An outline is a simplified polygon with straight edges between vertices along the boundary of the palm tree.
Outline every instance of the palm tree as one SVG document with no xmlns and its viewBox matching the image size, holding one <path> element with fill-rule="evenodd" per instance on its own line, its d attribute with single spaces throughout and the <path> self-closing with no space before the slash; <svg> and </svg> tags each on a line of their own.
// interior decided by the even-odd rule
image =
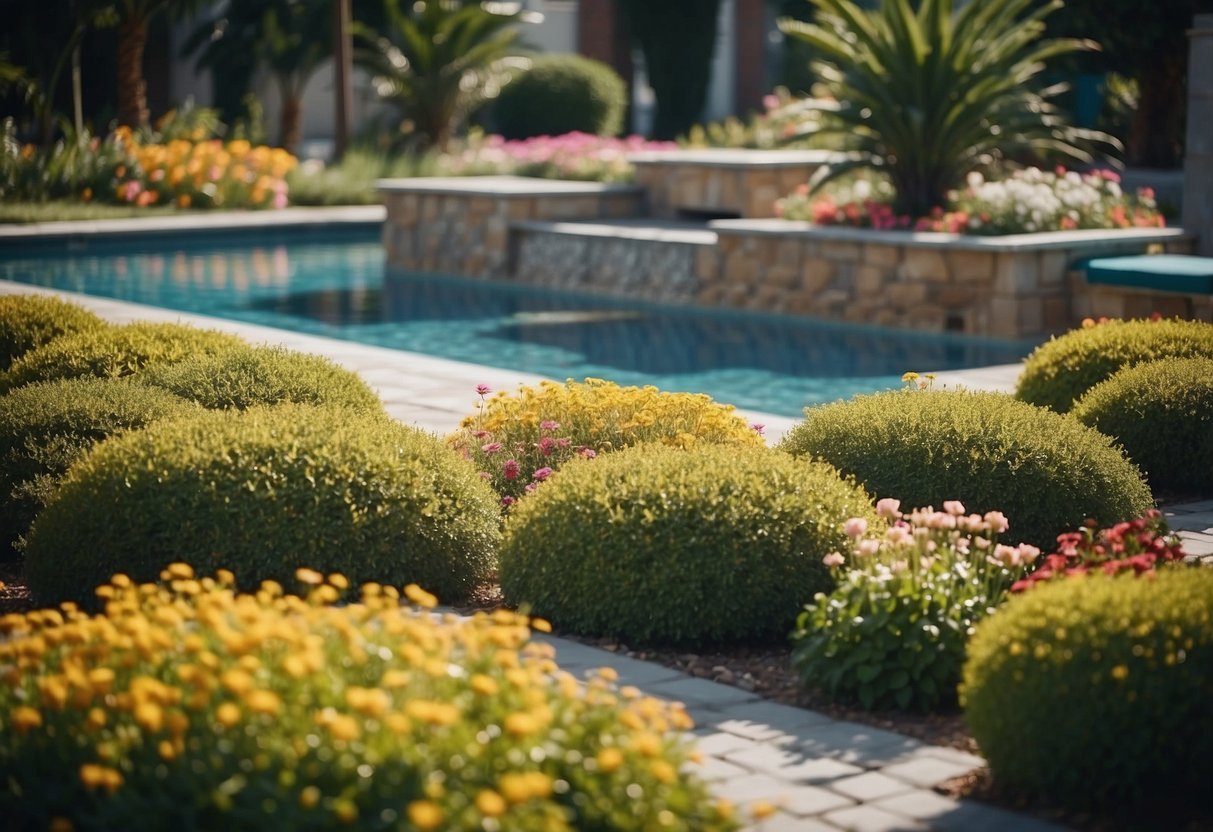
<svg viewBox="0 0 1213 832">
<path fill-rule="evenodd" d="M 1084 163 L 1092 163 L 1091 142 L 1104 142 L 1119 150 L 1119 142 L 1105 134 L 1070 127 L 1049 99 L 1064 89 L 1062 85 L 1043 87 L 1038 80 L 1048 60 L 1062 54 L 1099 48 L 1091 41 L 1070 38 L 1041 40 L 1046 16 L 1062 5 L 1058 0 L 1040 5 L 1034 0 L 921 0 L 916 13 L 908 0 L 881 0 L 878 10 L 866 11 L 849 0 L 809 0 L 818 10 L 815 23 L 781 18 L 780 30 L 809 44 L 817 56 L 812 66 L 829 98 L 807 102 L 811 117 L 805 132 L 839 135 L 850 152 L 845 161 L 822 169 L 810 184 L 815 187 L 847 171 L 866 167 L 886 172 L 897 191 L 896 211 L 918 217 L 944 202 L 948 190 L 959 186 L 967 172 L 1007 157 L 1064 157 Z"/>
<path fill-rule="evenodd" d="M 538 21 L 542 16 L 523 11 L 519 3 L 477 2 L 470 0 L 418 0 L 401 7 L 401 0 L 384 0 L 384 30 L 378 34 L 357 26 L 360 45 L 356 60 L 373 74 L 378 94 L 399 104 L 406 119 L 414 123 L 421 145 L 445 148 L 455 132 L 477 106 L 493 95 L 509 78 L 511 48 L 518 35 L 518 23 Z"/>
<path fill-rule="evenodd" d="M 292 153 L 296 152 L 301 137 L 302 97 L 308 81 L 324 61 L 332 54 L 333 44 L 330 28 L 334 14 L 330 0 L 241 0 L 230 3 L 213 18 L 204 22 L 192 32 L 185 45 L 187 53 L 202 48 L 197 67 L 221 68 L 249 62 L 268 68 L 279 89 L 281 101 L 279 144 Z"/>
</svg>

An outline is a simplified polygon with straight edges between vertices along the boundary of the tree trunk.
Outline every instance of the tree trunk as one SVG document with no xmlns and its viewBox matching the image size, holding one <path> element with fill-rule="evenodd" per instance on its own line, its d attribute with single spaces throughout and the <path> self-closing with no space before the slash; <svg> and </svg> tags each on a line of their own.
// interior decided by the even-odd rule
<svg viewBox="0 0 1213 832">
<path fill-rule="evenodd" d="M 297 155 L 301 138 L 302 110 L 301 91 L 296 91 L 290 83 L 280 83 L 281 96 L 282 100 L 280 118 L 280 136 L 279 145 L 293 155 Z"/>
<path fill-rule="evenodd" d="M 1126 155 L 1129 165 L 1152 168 L 1176 168 L 1183 164 L 1183 115 L 1186 109 L 1185 62 L 1182 56 L 1160 56 L 1145 65 L 1138 79 L 1139 89 L 1139 101 L 1131 126 Z"/>
<path fill-rule="evenodd" d="M 147 35 L 147 21 L 141 16 L 133 15 L 123 19 L 119 25 L 119 38 L 117 60 L 117 91 L 118 123 L 134 128 L 147 126 L 149 119 L 146 97 L 146 84 L 143 72 L 143 58 Z"/>
</svg>

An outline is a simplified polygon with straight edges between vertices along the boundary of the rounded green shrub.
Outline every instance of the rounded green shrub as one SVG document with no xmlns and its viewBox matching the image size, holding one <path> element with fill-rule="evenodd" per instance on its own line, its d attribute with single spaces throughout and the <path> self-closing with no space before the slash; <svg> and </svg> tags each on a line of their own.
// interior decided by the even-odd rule
<svg viewBox="0 0 1213 832">
<path fill-rule="evenodd" d="M 1128 807 L 1179 800 L 1181 805 L 1212 807 L 1204 776 L 1213 748 L 1213 570 L 1173 568 L 1148 577 L 1089 575 L 1051 582 L 1014 597 L 998 612 L 979 624 L 969 646 L 960 694 L 967 721 L 998 784 L 1080 806 Z"/>
<path fill-rule="evenodd" d="M 108 326 L 102 319 L 82 307 L 49 295 L 31 294 L 0 295 L 0 371 L 7 370 L 13 362 L 29 351 L 50 342 L 63 335 Z"/>
<path fill-rule="evenodd" d="M 130 384 L 126 379 L 78 378 L 28 384 L 0 397 L 0 556 L 14 546 L 14 554 L 32 521 L 53 495 L 62 476 L 74 462 L 99 441 L 121 432 L 140 428 L 160 419 L 198 411 L 198 407 L 167 391 Z"/>
<path fill-rule="evenodd" d="M 139 382 L 165 389 L 210 409 L 244 409 L 260 405 L 273 405 L 285 402 L 320 405 L 336 405 L 367 412 L 382 411 L 382 405 L 377 395 L 358 375 L 323 357 L 270 346 L 237 347 L 217 354 L 200 354 L 172 364 L 149 367 L 138 375 Z"/>
<path fill-rule="evenodd" d="M 1124 368 L 1089 390 L 1075 405 L 1070 414 L 1079 421 L 1112 437 L 1122 444 L 1127 454 L 1144 472 L 1152 487 L 1187 490 L 1213 489 L 1213 357 L 1153 361 Z"/>
<path fill-rule="evenodd" d="M 834 581 L 822 558 L 848 546 L 842 524 L 853 515 L 878 521 L 867 494 L 825 464 L 806 464 L 766 448 L 702 446 L 686 451 L 659 445 L 642 445 L 591 459 L 574 460 L 514 507 L 506 522 L 499 567 L 502 590 L 508 602 L 525 605 L 571 632 L 667 643 L 710 643 L 787 637 L 801 606 L 818 591 L 829 591 Z"/>
<path fill-rule="evenodd" d="M 174 363 L 199 354 L 212 354 L 247 343 L 235 335 L 177 324 L 132 323 L 122 326 L 108 326 L 63 336 L 25 354 L 0 375 L 0 394 L 32 382 L 87 376 L 111 378 L 133 374 L 150 365 Z"/>
<path fill-rule="evenodd" d="M 580 132 L 608 136 L 616 135 L 622 130 L 627 101 L 627 84 L 608 64 L 576 54 L 546 54 L 533 57 L 531 67 L 502 89 L 493 110 L 497 131 L 507 139 L 521 139 L 542 135 L 558 135 L 571 132 Z"/>
<path fill-rule="evenodd" d="M 1058 534 L 1080 526 L 1090 517 L 1105 525 L 1139 516 L 1154 505 L 1151 493 L 1140 474 L 1109 438 L 1068 417 L 996 393 L 900 390 L 869 395 L 808 409 L 804 421 L 791 428 L 778 447 L 796 456 L 820 458 L 855 478 L 871 493 L 916 506 L 936 506 L 955 498 L 977 513 L 999 510 L 1010 520 L 1007 541 L 1028 543 L 1049 551 Z"/>
<path fill-rule="evenodd" d="M 523 830 L 736 830 L 739 825 L 694 772 L 685 731 L 693 725 L 682 705 L 625 695 L 600 671 L 581 683 L 555 665 L 552 645 L 532 642 L 526 617 L 504 611 L 465 618 L 433 615 L 432 600 L 412 585 L 403 592 L 415 604 L 402 604 L 396 587 L 371 585 L 342 605 L 347 580 L 300 569 L 298 578 L 313 587 L 306 597 L 284 594 L 281 587 L 264 586 L 254 595 L 234 593 L 230 575 L 198 576 L 184 564 L 171 564 L 159 584 L 133 584 L 122 575 L 98 590 L 108 598 L 105 614 L 91 617 L 72 610 L 42 610 L 0 618 L 0 809 L 7 829 L 145 830 L 149 829 L 506 831 Z"/>
<path fill-rule="evenodd" d="M 1196 321 L 1172 320 L 1112 320 L 1068 332 L 1037 347 L 1026 360 L 1015 394 L 1020 400 L 1066 413 L 1084 393 L 1125 366 L 1172 357 L 1213 357 L 1213 324 Z"/>
<path fill-rule="evenodd" d="M 497 497 L 471 466 L 432 435 L 379 416 L 332 408 L 288 404 L 244 411 L 209 411 L 184 419 L 162 421 L 103 442 L 70 469 L 55 498 L 34 521 L 26 547 L 26 575 L 31 592 L 41 603 L 87 599 L 92 588 L 119 571 L 137 580 L 152 579 L 167 562 L 179 559 L 205 570 L 230 569 L 245 586 L 267 579 L 288 581 L 298 565 L 345 573 L 353 581 L 415 582 L 447 601 L 462 599 L 490 576 L 500 535 Z"/>
</svg>

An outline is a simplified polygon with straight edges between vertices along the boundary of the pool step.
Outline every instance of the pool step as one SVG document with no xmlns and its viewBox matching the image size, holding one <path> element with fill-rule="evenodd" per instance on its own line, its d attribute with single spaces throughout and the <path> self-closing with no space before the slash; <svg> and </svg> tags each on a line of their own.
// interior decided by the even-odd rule
<svg viewBox="0 0 1213 832">
<path fill-rule="evenodd" d="M 654 219 L 618 219 L 585 221 L 524 221 L 510 224 L 511 245 L 510 276 L 531 285 L 568 290 L 647 298 L 661 302 L 694 302 L 697 293 L 696 258 L 700 256 L 714 257 L 717 235 L 700 224 Z"/>
</svg>

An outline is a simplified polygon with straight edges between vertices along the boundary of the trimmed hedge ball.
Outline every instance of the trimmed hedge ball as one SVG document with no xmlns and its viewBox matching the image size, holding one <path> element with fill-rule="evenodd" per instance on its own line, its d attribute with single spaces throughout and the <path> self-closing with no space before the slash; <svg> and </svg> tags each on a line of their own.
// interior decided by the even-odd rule
<svg viewBox="0 0 1213 832">
<path fill-rule="evenodd" d="M 713 643 L 786 638 L 803 604 L 817 592 L 832 589 L 833 579 L 822 558 L 850 547 L 842 524 L 855 515 L 879 523 L 867 494 L 825 464 L 807 464 L 765 448 L 701 446 L 685 451 L 655 444 L 637 446 L 592 459 L 572 461 L 517 504 L 507 520 L 499 567 L 502 591 L 510 603 L 524 605 L 571 632 L 665 643 Z"/>
<path fill-rule="evenodd" d="M 532 57 L 531 67 L 502 88 L 492 111 L 497 131 L 507 139 L 523 139 L 536 136 L 579 132 L 613 137 L 622 130 L 627 101 L 627 84 L 608 64 L 576 54 L 545 54 Z"/>
<path fill-rule="evenodd" d="M 1014 597 L 996 614 L 981 622 L 970 642 L 960 694 L 967 721 L 997 782 L 1027 793 L 1042 794 L 1080 808 L 1092 805 L 1127 810 L 1152 802 L 1213 808 L 1205 776 L 1213 745 L 1213 568 L 1174 568 L 1147 577 L 1090 575 L 1048 583 Z"/>
<path fill-rule="evenodd" d="M 823 459 L 856 479 L 875 496 L 896 498 L 911 506 L 941 506 L 945 500 L 958 499 L 975 512 L 1002 511 L 1010 521 L 1006 542 L 1026 542 L 1049 551 L 1058 534 L 1081 526 L 1090 517 L 1105 525 L 1137 517 L 1154 506 L 1152 495 L 1140 473 L 1107 437 L 1069 417 L 1021 402 L 1001 393 L 899 390 L 863 396 L 806 410 L 806 419 L 792 428 L 777 447 L 796 456 Z"/>
<path fill-rule="evenodd" d="M 141 428 L 157 420 L 197 412 L 199 407 L 165 390 L 131 384 L 125 379 L 78 378 L 28 384 L 0 397 L 0 557 L 13 545 L 15 555 L 33 519 L 55 493 L 58 483 L 69 467 L 99 441 L 123 431 Z"/>
<path fill-rule="evenodd" d="M 202 570 L 230 569 L 245 587 L 267 579 L 288 582 L 299 565 L 343 573 L 353 582 L 417 583 L 446 601 L 461 600 L 490 576 L 500 535 L 497 497 L 472 466 L 433 436 L 389 419 L 342 409 L 287 404 L 244 411 L 207 411 L 190 418 L 159 422 L 104 442 L 71 468 L 54 500 L 33 523 L 26 551 L 26 575 L 31 591 L 41 603 L 88 599 L 93 588 L 120 571 L 139 581 L 153 579 L 166 562 L 182 560 Z"/>
<path fill-rule="evenodd" d="M 1213 489 L 1213 358 L 1159 360 L 1124 368 L 1091 389 L 1076 403 L 1071 415 L 1079 421 L 1117 440 L 1129 456 L 1144 472 L 1152 487 L 1188 490 Z"/>
<path fill-rule="evenodd" d="M 49 295 L 31 294 L 0 295 L 0 371 L 7 370 L 15 360 L 31 350 L 48 343 L 63 335 L 108 326 L 103 320 L 85 308 Z"/>
<path fill-rule="evenodd" d="M 26 353 L 0 375 L 0 394 L 32 382 L 87 376 L 113 378 L 133 374 L 150 365 L 174 363 L 199 354 L 212 354 L 247 343 L 235 335 L 177 324 L 132 323 L 124 326 L 109 326 L 66 335 Z"/>
<path fill-rule="evenodd" d="M 359 376 L 324 357 L 298 352 L 281 347 L 249 346 L 236 348 L 212 355 L 202 354 L 172 364 L 150 367 L 139 374 L 139 382 L 165 389 L 210 409 L 238 409 L 289 402 L 318 405 L 336 405 L 367 412 L 381 412 L 383 407 L 377 395 Z"/>
<path fill-rule="evenodd" d="M 1015 394 L 1020 400 L 1066 413 L 1084 393 L 1123 367 L 1166 358 L 1195 357 L 1213 358 L 1213 323 L 1173 319 L 1169 320 L 1113 320 L 1069 332 L 1040 345 L 1026 360 Z"/>
</svg>

